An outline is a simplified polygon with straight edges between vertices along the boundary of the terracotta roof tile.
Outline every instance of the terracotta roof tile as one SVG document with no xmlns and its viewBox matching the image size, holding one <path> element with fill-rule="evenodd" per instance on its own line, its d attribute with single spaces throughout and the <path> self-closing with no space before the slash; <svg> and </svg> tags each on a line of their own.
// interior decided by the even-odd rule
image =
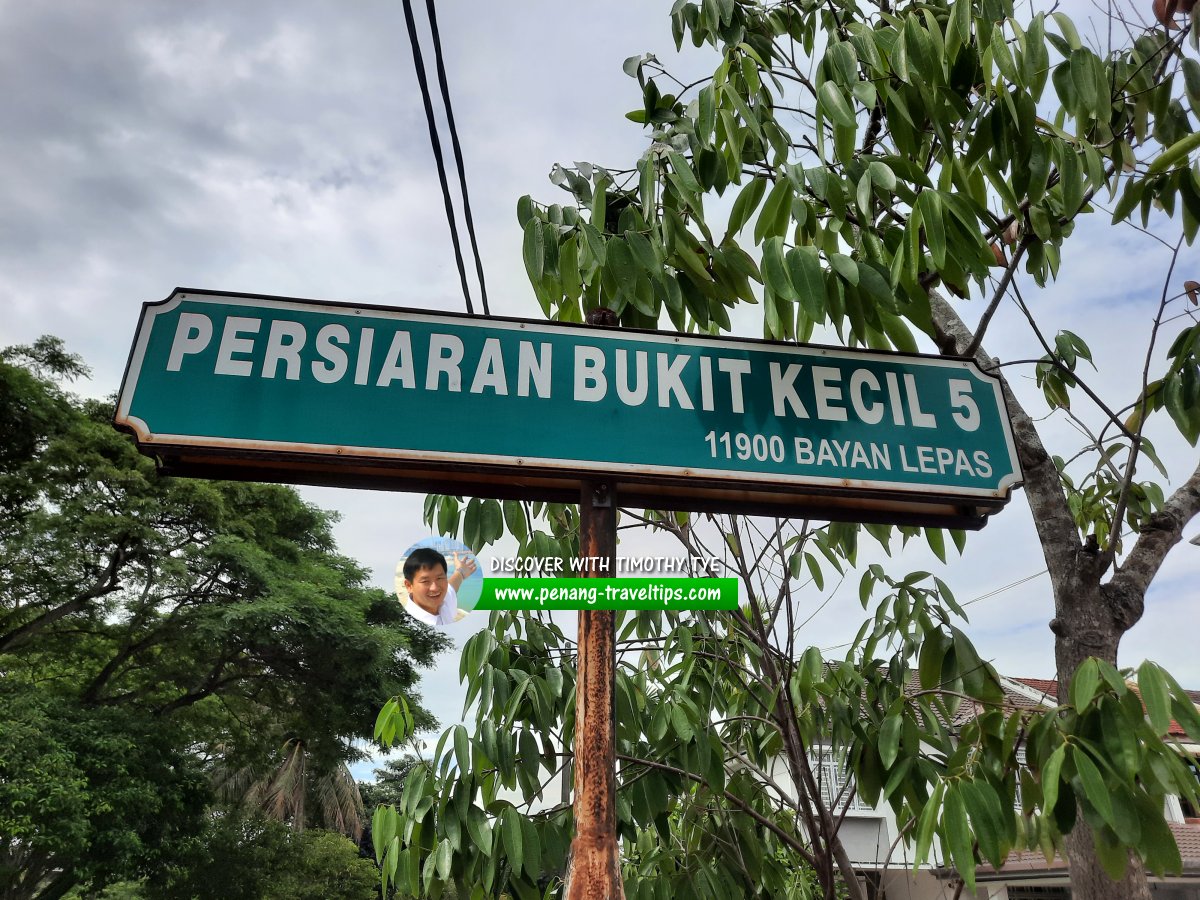
<svg viewBox="0 0 1200 900">
<path fill-rule="evenodd" d="M 1200 824 L 1188 823 L 1168 823 L 1179 847 L 1185 873 L 1200 870 Z M 1031 871 L 1060 871 L 1067 869 L 1067 862 L 1062 855 L 1057 855 L 1052 862 L 1048 862 L 1039 850 L 1024 850 L 1011 853 L 999 871 L 1004 872 Z M 979 867 L 978 871 L 981 875 L 998 871 L 986 863 Z"/>
<path fill-rule="evenodd" d="M 1042 693 L 1051 701 L 1057 701 L 1057 680 L 1021 677 L 1011 679 Z M 1168 732 L 1173 737 L 1187 738 L 1186 732 L 1178 722 L 1171 720 Z M 1200 691 L 1187 690 L 1186 693 L 1195 704 L 1200 705 Z M 1130 685 L 1133 690 L 1137 693 L 1137 685 Z M 1010 694 L 1009 700 L 1013 699 Z"/>
<path fill-rule="evenodd" d="M 1176 840 L 1185 868 L 1193 868 L 1200 867 L 1200 824 L 1188 823 L 1169 823 Z"/>
<path fill-rule="evenodd" d="M 1042 693 L 1052 700 L 1057 700 L 1057 680 L 1018 677 L 1013 679 L 1019 682 Z"/>
</svg>

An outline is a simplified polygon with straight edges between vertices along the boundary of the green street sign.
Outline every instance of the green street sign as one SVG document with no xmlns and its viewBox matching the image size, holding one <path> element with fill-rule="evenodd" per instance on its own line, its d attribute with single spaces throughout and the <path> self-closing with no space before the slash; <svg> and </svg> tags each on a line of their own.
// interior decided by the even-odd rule
<svg viewBox="0 0 1200 900">
<path fill-rule="evenodd" d="M 605 481 L 627 505 L 978 527 L 1005 502 L 1021 477 L 999 380 L 964 359 L 838 349 L 776 342 L 650 332 L 179 289 L 165 301 L 145 304 L 114 417 L 167 472 L 503 497 L 578 501 L 583 482 Z"/>
</svg>

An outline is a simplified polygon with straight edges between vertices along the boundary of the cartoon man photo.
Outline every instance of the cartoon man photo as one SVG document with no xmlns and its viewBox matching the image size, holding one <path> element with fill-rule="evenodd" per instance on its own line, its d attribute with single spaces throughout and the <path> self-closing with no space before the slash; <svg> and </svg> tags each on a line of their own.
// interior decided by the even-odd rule
<svg viewBox="0 0 1200 900">
<path fill-rule="evenodd" d="M 476 571 L 477 563 L 472 556 L 455 551 L 451 554 L 453 573 L 448 575 L 450 568 L 444 555 L 431 547 L 416 547 L 403 562 L 403 590 L 409 599 L 405 605 L 408 612 L 420 621 L 432 626 L 444 627 L 461 619 L 467 614 L 458 608 L 457 592 L 468 577 Z"/>
</svg>

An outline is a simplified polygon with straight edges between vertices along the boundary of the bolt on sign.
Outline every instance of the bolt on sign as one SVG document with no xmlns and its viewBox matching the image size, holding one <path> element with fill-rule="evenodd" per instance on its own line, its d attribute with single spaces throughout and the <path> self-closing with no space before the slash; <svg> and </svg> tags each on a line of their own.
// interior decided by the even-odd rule
<svg viewBox="0 0 1200 900">
<path fill-rule="evenodd" d="M 667 509 L 725 511 L 978 528 L 1005 503 L 1021 477 L 999 379 L 961 359 L 575 325 L 181 289 L 162 302 L 145 304 L 114 417 L 168 473 L 575 502 L 583 480 L 607 479 L 625 504 Z"/>
</svg>

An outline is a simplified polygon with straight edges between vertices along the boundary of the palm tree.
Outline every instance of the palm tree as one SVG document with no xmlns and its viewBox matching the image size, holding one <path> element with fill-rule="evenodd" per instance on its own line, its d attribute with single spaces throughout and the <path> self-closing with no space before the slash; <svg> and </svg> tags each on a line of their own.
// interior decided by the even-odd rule
<svg viewBox="0 0 1200 900">
<path fill-rule="evenodd" d="M 225 802 L 242 805 L 261 812 L 271 818 L 290 824 L 298 831 L 304 831 L 310 801 L 315 804 L 316 822 L 325 829 L 339 832 L 358 842 L 364 826 L 364 806 L 358 787 L 346 763 L 340 760 L 333 767 L 314 765 L 314 759 L 304 739 L 293 737 L 286 740 L 279 750 L 279 764 L 268 769 L 252 766 L 232 770 L 218 764 L 213 769 L 213 784 L 218 797 Z"/>
</svg>

